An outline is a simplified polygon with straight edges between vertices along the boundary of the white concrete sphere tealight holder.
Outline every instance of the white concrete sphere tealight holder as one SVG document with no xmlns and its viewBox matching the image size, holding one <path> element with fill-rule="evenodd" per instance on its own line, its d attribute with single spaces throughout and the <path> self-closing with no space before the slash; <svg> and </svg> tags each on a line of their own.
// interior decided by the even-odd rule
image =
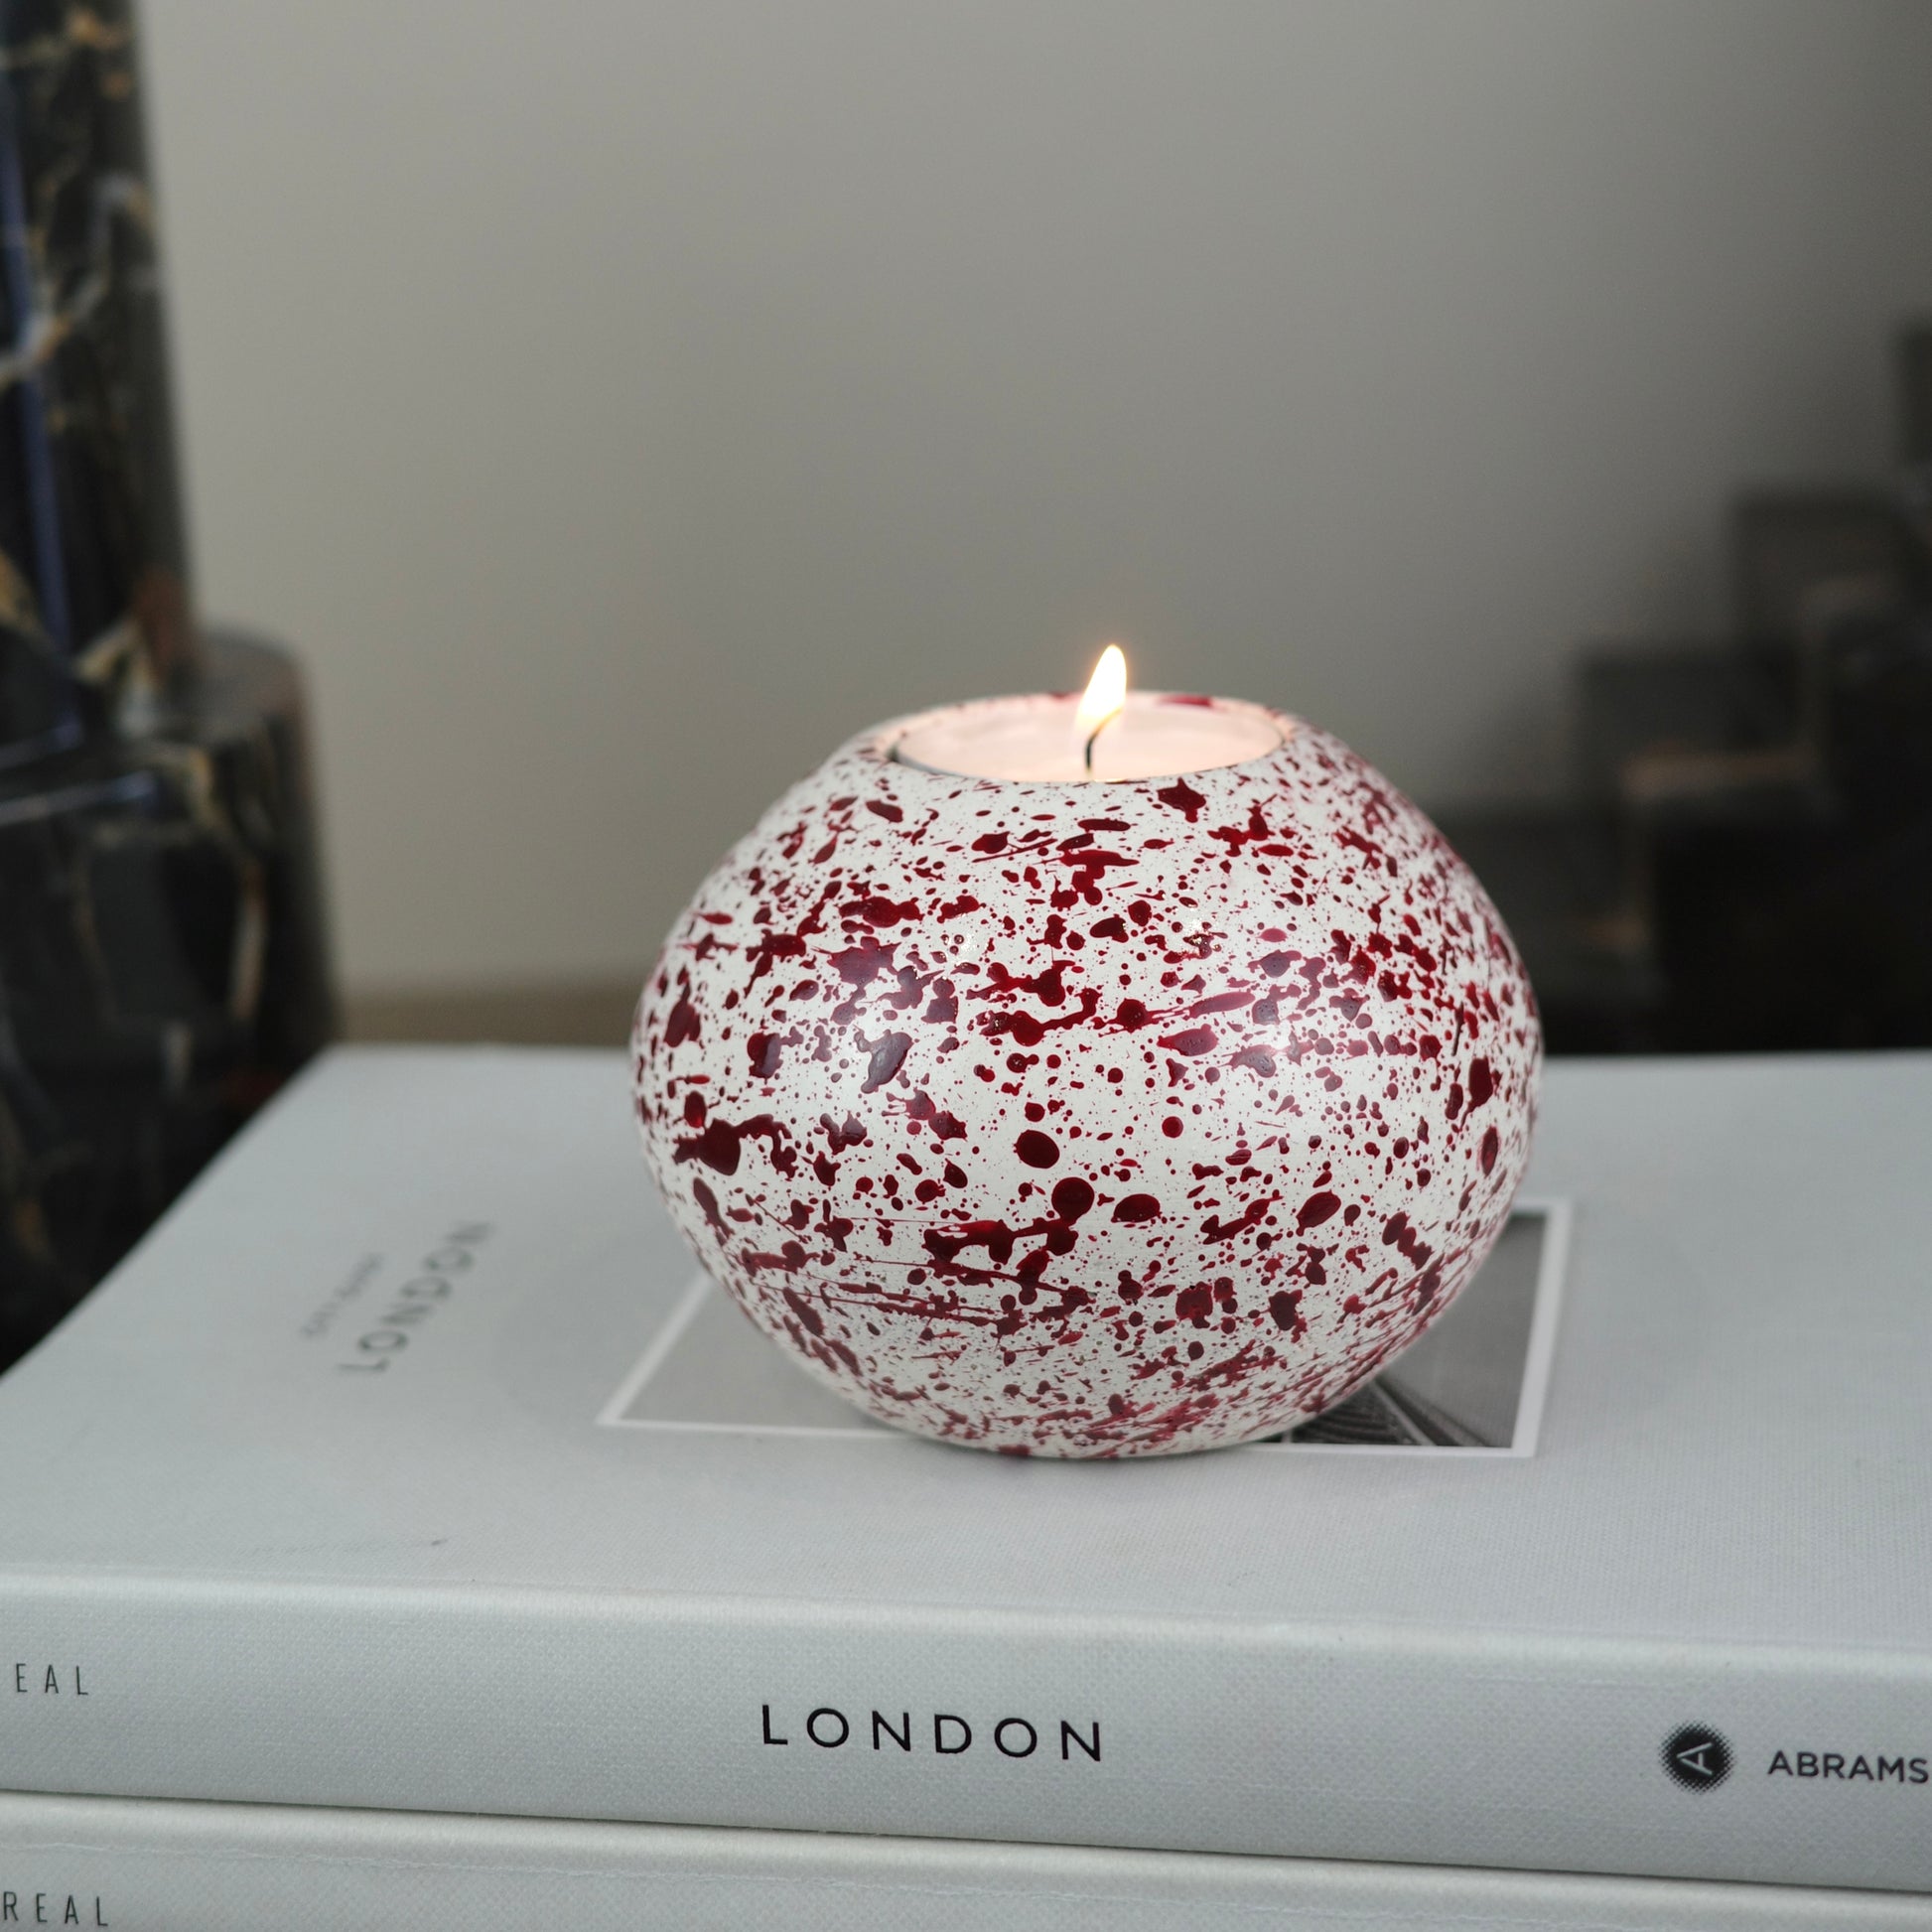
<svg viewBox="0 0 1932 1932">
<path fill-rule="evenodd" d="M 1250 705 L 1137 692 L 1093 740 L 1067 697 L 1001 699 L 924 714 L 861 734 L 777 802 L 707 880 L 673 929 L 639 1004 L 632 1042 L 635 1103 L 649 1169 L 699 1261 L 767 1335 L 850 1402 L 895 1427 L 980 1449 L 1063 1457 L 1138 1457 L 1274 1437 L 1347 1396 L 1446 1311 L 1499 1234 L 1528 1159 L 1542 1052 L 1535 1003 L 1519 955 L 1478 882 L 1422 813 L 1344 745 L 1301 720 Z"/>
</svg>

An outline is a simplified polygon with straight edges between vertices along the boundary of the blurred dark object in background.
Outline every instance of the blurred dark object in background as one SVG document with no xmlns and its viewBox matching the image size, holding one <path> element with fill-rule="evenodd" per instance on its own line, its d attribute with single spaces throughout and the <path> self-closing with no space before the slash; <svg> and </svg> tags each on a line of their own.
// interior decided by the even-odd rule
<svg viewBox="0 0 1932 1932">
<path fill-rule="evenodd" d="M 290 660 L 268 643 L 195 629 L 170 413 L 162 309 L 130 10 L 125 4 L 12 0 L 0 7 L 0 1367 L 49 1330 L 130 1245 L 264 1097 L 328 1038 L 334 1020 L 300 684 Z"/>
<path fill-rule="evenodd" d="M 1575 1053 L 1814 1049 L 1932 1045 L 1932 322 L 1904 330 L 1897 344 L 1903 466 L 1892 487 L 1748 495 L 1732 517 L 1736 633 L 1725 644 L 1636 644 L 1588 651 L 1579 671 L 1579 794 L 1569 807 L 1447 817 L 1444 830 L 1484 879 L 1524 952 L 1544 1009 L 1550 1049 Z"/>
</svg>

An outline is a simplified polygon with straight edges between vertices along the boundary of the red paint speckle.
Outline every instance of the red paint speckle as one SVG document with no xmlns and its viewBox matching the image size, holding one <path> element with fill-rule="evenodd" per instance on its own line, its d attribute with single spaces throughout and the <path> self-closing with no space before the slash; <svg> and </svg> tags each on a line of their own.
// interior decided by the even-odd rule
<svg viewBox="0 0 1932 1932">
<path fill-rule="evenodd" d="M 868 1076 L 861 1089 L 863 1093 L 875 1092 L 897 1074 L 911 1045 L 910 1035 L 894 1031 L 869 1047 Z"/>
<path fill-rule="evenodd" d="M 1217 1043 L 1217 1035 L 1211 1028 L 1198 1027 L 1162 1038 L 1160 1043 L 1171 1050 L 1189 1056 L 1196 1056 L 1211 1051 Z"/>
<path fill-rule="evenodd" d="M 1069 1223 L 1076 1221 L 1093 1206 L 1094 1191 L 1090 1183 L 1079 1177 L 1067 1176 L 1055 1183 L 1050 1196 L 1053 1210 Z"/>
<path fill-rule="evenodd" d="M 1184 779 L 1176 779 L 1173 783 L 1157 791 L 1156 796 L 1164 803 L 1183 813 L 1188 823 L 1193 825 L 1206 801 L 1205 797 L 1188 785 Z"/>
<path fill-rule="evenodd" d="M 1268 1305 L 1271 1319 L 1277 1328 L 1286 1331 L 1295 1339 L 1301 1339 L 1307 1332 L 1307 1323 L 1300 1312 L 1303 1296 L 1300 1291 L 1278 1291 L 1270 1297 Z"/>
<path fill-rule="evenodd" d="M 1328 1191 L 1316 1191 L 1307 1198 L 1298 1212 L 1297 1223 L 1299 1231 L 1306 1231 L 1330 1219 L 1340 1210 L 1341 1203 L 1337 1195 Z"/>
</svg>

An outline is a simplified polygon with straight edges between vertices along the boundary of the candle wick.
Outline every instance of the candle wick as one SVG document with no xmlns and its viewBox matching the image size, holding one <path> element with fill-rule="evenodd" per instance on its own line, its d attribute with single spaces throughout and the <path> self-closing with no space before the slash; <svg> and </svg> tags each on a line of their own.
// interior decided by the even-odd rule
<svg viewBox="0 0 1932 1932">
<path fill-rule="evenodd" d="M 1085 741 L 1084 750 L 1084 768 L 1087 776 L 1091 776 L 1093 771 L 1093 759 L 1095 746 L 1102 733 L 1122 714 L 1117 710 L 1104 717 Z"/>
</svg>

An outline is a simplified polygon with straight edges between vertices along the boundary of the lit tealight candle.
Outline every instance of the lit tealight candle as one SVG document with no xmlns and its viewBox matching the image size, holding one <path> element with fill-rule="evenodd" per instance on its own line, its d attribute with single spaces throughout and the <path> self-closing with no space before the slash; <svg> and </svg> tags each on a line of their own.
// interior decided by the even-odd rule
<svg viewBox="0 0 1932 1932">
<path fill-rule="evenodd" d="M 1245 762 L 1279 749 L 1284 739 L 1277 718 L 1259 707 L 1216 698 L 1154 692 L 1128 692 L 1125 658 L 1116 644 L 1106 646 L 1084 694 L 1041 694 L 981 700 L 926 714 L 906 729 L 892 750 L 896 761 L 946 774 L 1035 782 L 1122 781 L 1174 776 Z"/>
<path fill-rule="evenodd" d="M 1534 1004 L 1519 958 L 1479 885 L 1422 813 L 1342 743 L 1292 715 L 1227 700 L 1128 693 L 1122 654 L 1109 648 L 1086 695 L 993 698 L 887 722 L 857 736 L 777 800 L 697 891 L 643 992 L 633 1035 L 633 1092 L 645 1153 L 671 1213 L 705 1268 L 799 1365 L 882 1422 L 946 1441 L 1006 1452 L 1076 1457 L 1158 1455 L 1269 1438 L 1348 1397 L 1447 1309 L 1496 1239 L 1527 1162 L 1541 1053 Z"/>
</svg>

